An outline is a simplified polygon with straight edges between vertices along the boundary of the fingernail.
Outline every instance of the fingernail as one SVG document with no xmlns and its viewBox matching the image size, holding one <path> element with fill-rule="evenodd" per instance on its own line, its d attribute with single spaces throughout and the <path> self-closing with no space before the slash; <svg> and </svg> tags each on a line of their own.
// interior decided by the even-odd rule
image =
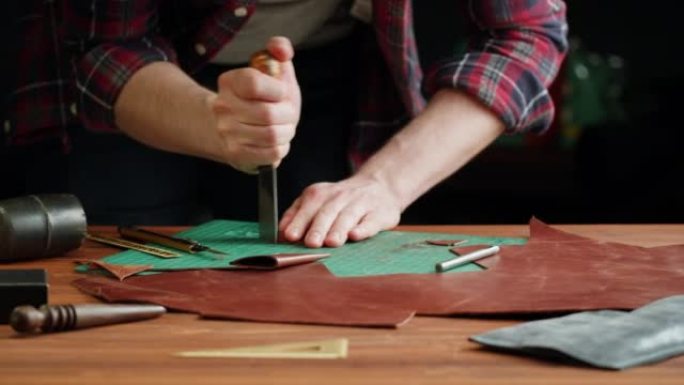
<svg viewBox="0 0 684 385">
<path fill-rule="evenodd" d="M 341 239 L 341 237 L 339 233 L 330 233 L 328 237 L 328 241 L 336 245 L 340 243 Z"/>
<path fill-rule="evenodd" d="M 297 228 L 287 229 L 287 234 L 289 238 L 298 239 L 300 238 L 301 234 L 300 235 L 300 230 Z"/>
<path fill-rule="evenodd" d="M 317 245 L 321 243 L 321 237 L 322 239 L 320 232 L 315 231 L 310 233 L 309 234 L 307 238 L 308 242 L 311 243 L 315 244 Z"/>
<path fill-rule="evenodd" d="M 355 227 L 350 233 L 350 238 L 352 238 L 355 240 L 363 235 L 364 229 L 361 227 Z"/>
</svg>

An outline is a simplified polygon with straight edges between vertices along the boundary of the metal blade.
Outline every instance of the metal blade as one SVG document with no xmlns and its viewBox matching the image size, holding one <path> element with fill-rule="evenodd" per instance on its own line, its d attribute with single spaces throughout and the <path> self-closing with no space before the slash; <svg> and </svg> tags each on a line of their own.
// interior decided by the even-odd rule
<svg viewBox="0 0 684 385">
<path fill-rule="evenodd" d="M 277 192 L 277 173 L 275 167 L 270 166 L 261 166 L 257 169 L 259 174 L 258 189 L 259 228 L 260 235 L 260 239 L 265 242 L 273 243 L 277 243 L 278 233 L 278 215 Z"/>
</svg>

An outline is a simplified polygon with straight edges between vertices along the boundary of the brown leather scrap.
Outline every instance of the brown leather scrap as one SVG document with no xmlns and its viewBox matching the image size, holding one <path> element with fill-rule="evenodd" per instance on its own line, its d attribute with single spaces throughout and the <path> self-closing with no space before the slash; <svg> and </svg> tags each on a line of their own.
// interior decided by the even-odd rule
<svg viewBox="0 0 684 385">
<path fill-rule="evenodd" d="M 87 259 L 85 260 L 76 260 L 75 262 L 79 264 L 86 265 L 90 268 L 94 267 L 99 268 L 111 274 L 121 281 L 129 277 L 144 271 L 149 271 L 152 267 L 151 265 L 119 265 L 107 263 L 101 260 L 91 260 Z"/>
<path fill-rule="evenodd" d="M 264 270 L 272 270 L 316 261 L 329 256 L 329 253 L 277 253 L 275 254 L 259 255 L 240 258 L 230 262 L 231 267 L 236 268 Z"/>
<path fill-rule="evenodd" d="M 426 315 L 518 314 L 551 313 L 598 309 L 634 309 L 659 298 L 684 293 L 684 245 L 648 248 L 593 240 L 554 229 L 533 218 L 530 224 L 530 238 L 527 244 L 518 246 L 502 246 L 498 256 L 483 260 L 493 264 L 487 271 L 454 273 L 412 274 L 341 278 L 332 276 L 322 264 L 314 263 L 276 271 L 220 271 L 206 270 L 177 272 L 130 278 L 124 282 L 98 277 L 80 279 L 74 283 L 80 289 L 109 301 L 139 301 L 155 303 L 178 310 L 194 312 L 210 317 L 258 321 L 367 326 L 397 326 L 407 321 L 414 313 Z"/>
<path fill-rule="evenodd" d="M 277 253 L 272 254 L 249 256 L 232 261 L 229 266 L 215 268 L 226 270 L 273 270 L 313 262 L 331 255 L 328 253 Z M 101 260 L 76 260 L 77 263 L 89 265 L 89 267 L 97 267 L 113 275 L 122 281 L 136 274 L 147 271 L 154 272 L 161 272 L 150 265 L 120 265 L 107 263 Z"/>
</svg>

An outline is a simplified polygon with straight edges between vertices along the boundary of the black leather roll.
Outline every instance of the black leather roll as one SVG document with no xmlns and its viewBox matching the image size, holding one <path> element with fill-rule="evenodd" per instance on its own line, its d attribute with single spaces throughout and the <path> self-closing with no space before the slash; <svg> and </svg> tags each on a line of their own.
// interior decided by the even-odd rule
<svg viewBox="0 0 684 385">
<path fill-rule="evenodd" d="M 86 217 L 81 203 L 75 196 L 68 194 L 41 194 L 9 199 L 0 201 L 0 262 L 13 261 L 49 257 L 63 254 L 80 246 L 85 236 L 87 224 Z"/>
</svg>

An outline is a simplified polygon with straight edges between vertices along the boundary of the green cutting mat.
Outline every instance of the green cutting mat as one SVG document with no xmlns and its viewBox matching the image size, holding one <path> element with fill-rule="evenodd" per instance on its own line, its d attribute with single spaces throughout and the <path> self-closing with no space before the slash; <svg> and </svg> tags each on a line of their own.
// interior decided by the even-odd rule
<svg viewBox="0 0 684 385">
<path fill-rule="evenodd" d="M 524 244 L 526 240 L 521 238 L 484 237 L 443 233 L 385 231 L 368 240 L 347 244 L 338 248 L 313 249 L 291 244 L 267 244 L 259 240 L 257 223 L 223 220 L 214 220 L 175 235 L 182 237 L 192 239 L 221 251 L 228 252 L 228 256 L 218 256 L 209 252 L 203 252 L 195 254 L 184 253 L 178 258 L 164 259 L 135 251 L 126 251 L 104 258 L 104 262 L 120 265 L 153 265 L 155 270 L 174 270 L 228 267 L 230 261 L 247 256 L 280 253 L 293 253 L 297 252 L 312 253 L 324 252 L 332 255 L 321 261 L 334 275 L 344 277 L 381 275 L 403 273 L 435 273 L 435 264 L 454 257 L 448 247 L 428 245 L 424 241 L 440 239 L 468 240 L 462 245 L 501 245 Z M 483 270 L 479 265 L 472 263 L 455 269 L 451 272 Z"/>
</svg>

